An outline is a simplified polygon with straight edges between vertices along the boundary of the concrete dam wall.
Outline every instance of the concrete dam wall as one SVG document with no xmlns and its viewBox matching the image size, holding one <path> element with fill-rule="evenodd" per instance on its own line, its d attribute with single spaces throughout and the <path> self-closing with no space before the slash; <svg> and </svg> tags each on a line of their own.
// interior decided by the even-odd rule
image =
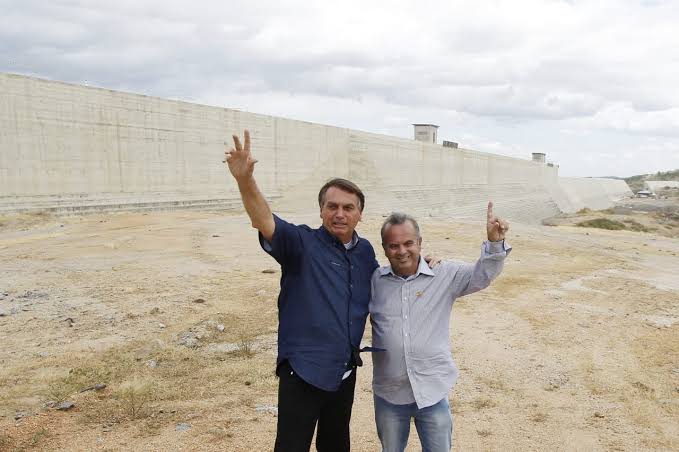
<svg viewBox="0 0 679 452">
<path fill-rule="evenodd" d="M 603 178 L 578 178 L 560 177 L 558 186 L 552 193 L 554 199 L 557 200 L 560 210 L 566 213 L 572 213 L 584 208 L 589 208 L 595 210 L 605 209 L 611 207 L 616 201 L 633 196 L 632 192 L 627 184 L 624 180 Z"/>
<path fill-rule="evenodd" d="M 314 198 L 320 185 L 333 176 L 345 177 L 358 183 L 367 193 L 367 214 L 383 214 L 395 209 L 422 215 L 482 218 L 488 198 L 496 202 L 498 213 L 516 221 L 532 222 L 573 208 L 573 199 L 584 199 L 583 186 L 562 190 L 557 168 L 542 163 L 312 123 L 233 110 L 0 73 L 0 213 L 41 210 L 57 213 L 190 207 L 195 208 L 242 209 L 237 188 L 222 161 L 225 141 L 230 143 L 232 132 L 241 134 L 244 128 L 251 130 L 253 154 L 259 160 L 255 173 L 261 189 L 278 210 L 310 212 L 318 208 Z"/>
</svg>

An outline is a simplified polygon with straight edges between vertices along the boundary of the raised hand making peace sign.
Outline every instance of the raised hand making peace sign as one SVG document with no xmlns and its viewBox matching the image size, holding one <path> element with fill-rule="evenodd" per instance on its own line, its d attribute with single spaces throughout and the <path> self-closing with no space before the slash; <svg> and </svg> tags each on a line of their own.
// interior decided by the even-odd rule
<svg viewBox="0 0 679 452">
<path fill-rule="evenodd" d="M 234 147 L 229 151 L 225 151 L 225 161 L 228 165 L 230 171 L 234 178 L 238 181 L 252 177 L 255 163 L 258 161 L 252 157 L 250 149 L 250 134 L 248 130 L 244 130 L 244 145 L 241 145 L 240 139 L 237 135 L 233 135 Z"/>
<path fill-rule="evenodd" d="M 509 228 L 509 223 L 501 218 L 495 216 L 493 212 L 493 203 L 489 201 L 487 211 L 487 232 L 488 240 L 494 242 L 501 241 L 505 239 L 505 234 Z"/>
</svg>

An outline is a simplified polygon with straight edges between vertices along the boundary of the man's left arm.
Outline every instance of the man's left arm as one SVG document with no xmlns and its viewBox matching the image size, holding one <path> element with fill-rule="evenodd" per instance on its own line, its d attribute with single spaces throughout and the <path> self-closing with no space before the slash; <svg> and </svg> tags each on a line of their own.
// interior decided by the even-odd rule
<svg viewBox="0 0 679 452">
<path fill-rule="evenodd" d="M 480 257 L 475 264 L 463 264 L 457 271 L 453 280 L 454 297 L 470 294 L 481 290 L 489 286 L 492 281 L 501 273 L 505 258 L 512 249 L 505 241 L 505 235 L 509 228 L 509 224 L 507 221 L 495 216 L 493 212 L 493 203 L 489 201 L 487 213 L 487 234 L 488 240 L 483 243 Z"/>
</svg>

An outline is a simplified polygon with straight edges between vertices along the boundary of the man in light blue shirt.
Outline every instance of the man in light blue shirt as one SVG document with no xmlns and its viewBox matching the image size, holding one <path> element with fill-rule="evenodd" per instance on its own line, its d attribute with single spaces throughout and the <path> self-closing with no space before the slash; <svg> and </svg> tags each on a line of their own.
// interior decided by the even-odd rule
<svg viewBox="0 0 679 452">
<path fill-rule="evenodd" d="M 475 264 L 445 261 L 431 270 L 420 255 L 422 240 L 417 222 L 412 216 L 396 212 L 385 220 L 381 230 L 382 244 L 390 265 L 376 269 L 371 280 L 372 296 L 369 307 L 371 319 L 373 347 L 386 350 L 373 354 L 373 387 L 377 430 L 384 452 L 403 451 L 407 445 L 411 418 L 414 418 L 423 451 L 427 452 L 450 451 L 452 444 L 452 417 L 448 401 L 448 393 L 456 381 L 458 372 L 451 355 L 449 335 L 451 309 L 456 298 L 484 289 L 501 272 L 504 260 L 511 248 L 504 240 L 509 224 L 493 214 L 492 203 L 488 203 L 487 216 L 487 240 L 483 243 L 481 256 Z"/>
</svg>

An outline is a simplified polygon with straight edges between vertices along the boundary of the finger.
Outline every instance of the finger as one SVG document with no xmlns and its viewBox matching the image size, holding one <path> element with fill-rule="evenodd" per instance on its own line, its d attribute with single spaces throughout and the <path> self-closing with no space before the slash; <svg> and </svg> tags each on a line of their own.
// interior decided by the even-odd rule
<svg viewBox="0 0 679 452">
<path fill-rule="evenodd" d="M 491 221 L 493 217 L 493 205 L 492 201 L 490 201 L 488 202 L 487 213 L 487 217 L 488 221 Z"/>
<path fill-rule="evenodd" d="M 495 223 L 496 224 L 499 231 L 501 232 L 505 232 L 508 227 L 508 223 L 507 222 L 503 220 L 498 218 Z"/>
<path fill-rule="evenodd" d="M 246 152 L 250 152 L 250 147 L 251 143 L 250 138 L 250 134 L 249 130 L 245 129 L 244 134 L 244 149 Z"/>
<path fill-rule="evenodd" d="M 232 135 L 234 143 L 235 149 L 239 151 L 243 150 L 242 149 L 242 146 L 239 137 L 236 135 Z"/>
</svg>

